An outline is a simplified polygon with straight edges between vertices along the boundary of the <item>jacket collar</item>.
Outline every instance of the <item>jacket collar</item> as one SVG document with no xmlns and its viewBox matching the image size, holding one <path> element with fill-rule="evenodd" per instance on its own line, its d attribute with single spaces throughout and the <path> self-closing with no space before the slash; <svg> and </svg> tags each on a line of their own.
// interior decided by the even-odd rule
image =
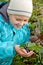
<svg viewBox="0 0 43 65">
<path fill-rule="evenodd" d="M 9 4 L 8 3 L 6 4 L 0 9 L 0 13 L 4 18 L 7 22 L 8 21 L 8 17 L 7 10 Z"/>
</svg>

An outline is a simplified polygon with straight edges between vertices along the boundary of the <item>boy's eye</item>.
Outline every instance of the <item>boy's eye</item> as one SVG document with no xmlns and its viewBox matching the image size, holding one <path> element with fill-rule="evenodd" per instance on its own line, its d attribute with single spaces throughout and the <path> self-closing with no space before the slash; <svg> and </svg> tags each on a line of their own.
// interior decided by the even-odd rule
<svg viewBox="0 0 43 65">
<path fill-rule="evenodd" d="M 22 21 L 22 19 L 15 19 L 18 21 Z"/>
<path fill-rule="evenodd" d="M 28 20 L 23 20 L 26 21 Z"/>
<path fill-rule="evenodd" d="M 27 18 L 26 20 L 25 18 L 24 22 L 28 22 Z"/>
</svg>

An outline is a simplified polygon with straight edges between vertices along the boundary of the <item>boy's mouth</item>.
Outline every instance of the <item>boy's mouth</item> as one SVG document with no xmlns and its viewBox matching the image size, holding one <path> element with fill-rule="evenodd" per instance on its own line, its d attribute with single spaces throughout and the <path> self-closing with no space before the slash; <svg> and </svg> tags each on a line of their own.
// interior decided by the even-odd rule
<svg viewBox="0 0 43 65">
<path fill-rule="evenodd" d="M 21 28 L 22 26 L 19 24 L 15 24 L 13 25 L 17 28 Z"/>
</svg>

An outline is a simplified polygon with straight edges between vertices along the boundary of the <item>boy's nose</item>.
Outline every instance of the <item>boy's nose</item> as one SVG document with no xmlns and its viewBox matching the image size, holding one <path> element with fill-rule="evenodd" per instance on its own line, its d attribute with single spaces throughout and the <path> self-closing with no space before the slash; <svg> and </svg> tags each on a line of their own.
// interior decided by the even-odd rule
<svg viewBox="0 0 43 65">
<path fill-rule="evenodd" d="M 21 23 L 22 27 L 25 23 L 23 22 Z"/>
</svg>

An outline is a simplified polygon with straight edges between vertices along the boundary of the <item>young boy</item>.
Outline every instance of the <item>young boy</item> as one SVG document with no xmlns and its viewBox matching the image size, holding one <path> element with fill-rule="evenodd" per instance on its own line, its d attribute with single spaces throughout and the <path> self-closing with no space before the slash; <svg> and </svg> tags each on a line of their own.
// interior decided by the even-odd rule
<svg viewBox="0 0 43 65">
<path fill-rule="evenodd" d="M 25 49 L 22 49 L 18 46 L 21 45 L 23 43 L 25 43 L 29 41 L 30 41 L 30 29 L 28 29 L 29 23 L 28 25 L 28 21 L 31 16 L 33 7 L 32 2 L 32 0 L 11 0 L 8 7 L 8 4 L 4 5 L 0 10 L 0 65 L 11 65 L 13 57 L 15 56 L 16 52 L 20 54 L 21 56 L 25 57 L 29 57 L 35 53 L 32 51 L 31 51 L 27 53 Z"/>
</svg>

